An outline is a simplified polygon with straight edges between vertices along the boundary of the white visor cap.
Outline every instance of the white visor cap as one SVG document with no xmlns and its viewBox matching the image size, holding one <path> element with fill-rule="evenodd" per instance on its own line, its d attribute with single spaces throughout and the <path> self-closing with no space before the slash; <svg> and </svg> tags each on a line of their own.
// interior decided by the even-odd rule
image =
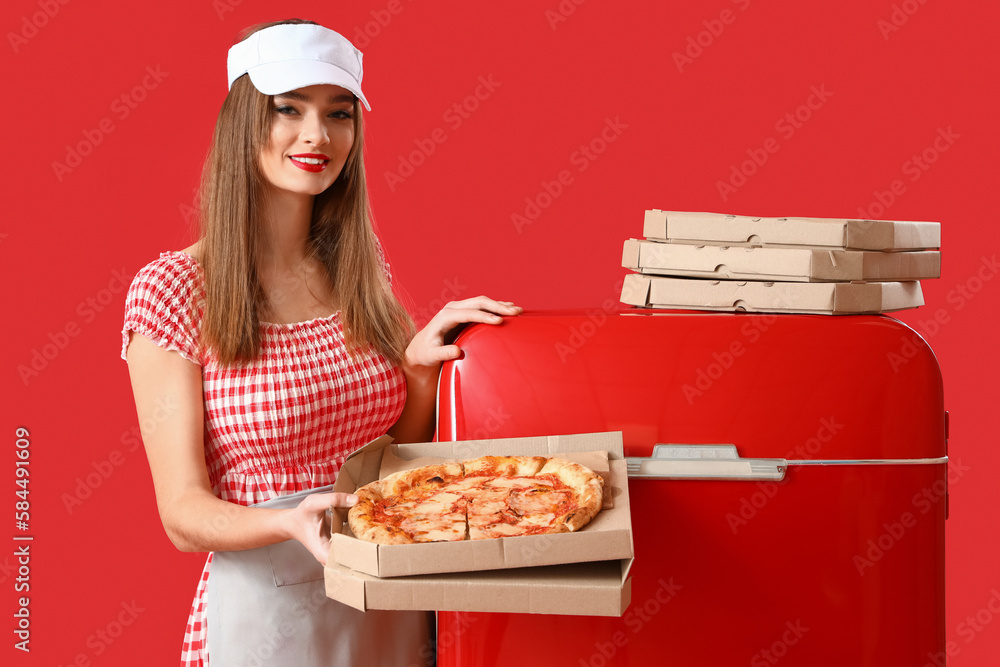
<svg viewBox="0 0 1000 667">
<path fill-rule="evenodd" d="M 315 24 L 282 24 L 257 31 L 229 49 L 227 65 L 229 89 L 238 77 L 246 73 L 257 90 L 264 94 L 275 95 L 306 86 L 321 84 L 330 84 L 342 87 L 355 94 L 370 112 L 370 107 L 361 89 L 363 54 L 339 33 Z"/>
</svg>

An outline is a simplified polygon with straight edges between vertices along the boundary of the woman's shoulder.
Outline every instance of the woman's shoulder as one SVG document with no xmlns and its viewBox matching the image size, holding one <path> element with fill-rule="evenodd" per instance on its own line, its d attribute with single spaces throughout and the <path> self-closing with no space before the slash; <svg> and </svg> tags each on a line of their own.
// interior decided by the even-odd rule
<svg viewBox="0 0 1000 667">
<path fill-rule="evenodd" d="M 197 363 L 201 363 L 198 344 L 204 290 L 202 270 L 196 258 L 186 252 L 171 251 L 162 253 L 138 271 L 133 280 L 126 295 L 122 355 L 124 359 L 130 338 L 130 332 L 138 332 L 166 349 L 177 350 L 186 358 Z"/>
<path fill-rule="evenodd" d="M 187 250 L 181 251 L 171 251 L 163 252 L 155 259 L 147 264 L 138 271 L 132 283 L 133 288 L 139 287 L 167 294 L 184 294 L 186 297 L 203 286 L 203 274 L 202 269 L 196 257 Z"/>
<path fill-rule="evenodd" d="M 161 253 L 158 257 L 144 266 L 137 272 L 130 285 L 126 299 L 126 310 L 137 309 L 155 311 L 191 311 L 191 316 L 196 320 L 204 299 L 204 277 L 202 268 L 197 259 L 186 251 L 170 251 Z"/>
</svg>

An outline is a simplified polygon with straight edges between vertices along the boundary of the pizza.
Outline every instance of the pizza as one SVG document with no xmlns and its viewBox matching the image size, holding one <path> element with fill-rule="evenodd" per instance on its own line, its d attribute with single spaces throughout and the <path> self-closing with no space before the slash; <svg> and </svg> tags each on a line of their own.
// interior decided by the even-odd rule
<svg viewBox="0 0 1000 667">
<path fill-rule="evenodd" d="M 358 501 L 348 512 L 348 523 L 355 536 L 365 541 L 386 544 L 472 540 L 576 531 L 586 525 L 601 509 L 603 500 L 603 479 L 589 468 L 560 458 L 509 456 L 487 456 L 457 463 L 443 463 L 398 472 L 364 486 L 355 491 Z"/>
</svg>

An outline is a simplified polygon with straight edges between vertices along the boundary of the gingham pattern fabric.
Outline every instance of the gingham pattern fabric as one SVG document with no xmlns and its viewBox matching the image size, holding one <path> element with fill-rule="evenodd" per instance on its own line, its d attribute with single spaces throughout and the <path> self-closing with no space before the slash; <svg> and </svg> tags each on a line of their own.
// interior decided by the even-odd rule
<svg viewBox="0 0 1000 667">
<path fill-rule="evenodd" d="M 398 419 L 406 399 L 405 379 L 400 369 L 374 350 L 350 358 L 345 348 L 339 314 L 295 324 L 261 323 L 262 351 L 258 360 L 234 368 L 219 367 L 211 354 L 200 351 L 198 343 L 204 296 L 203 273 L 195 258 L 183 253 L 169 252 L 145 267 L 135 277 L 127 295 L 122 345 L 123 359 L 133 331 L 201 366 L 205 405 L 205 458 L 214 493 L 222 499 L 245 505 L 332 483 L 347 454 L 382 434 Z M 185 634 L 181 665 L 207 665 L 205 594 L 211 562 L 210 554 L 196 592 Z"/>
</svg>

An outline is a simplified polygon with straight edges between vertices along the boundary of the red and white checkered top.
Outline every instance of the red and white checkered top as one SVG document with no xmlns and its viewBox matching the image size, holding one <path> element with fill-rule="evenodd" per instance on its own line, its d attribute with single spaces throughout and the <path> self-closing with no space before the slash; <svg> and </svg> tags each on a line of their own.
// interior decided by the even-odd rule
<svg viewBox="0 0 1000 667">
<path fill-rule="evenodd" d="M 222 367 L 198 345 L 204 301 L 203 271 L 195 258 L 182 252 L 167 252 L 143 268 L 133 280 L 126 299 L 122 354 L 123 359 L 133 331 L 201 366 L 203 378 L 205 423 L 204 448 L 210 481 L 216 496 L 244 506 L 334 482 L 341 464 L 352 451 L 385 433 L 401 414 L 406 397 L 405 378 L 401 370 L 372 349 L 351 359 L 346 351 L 339 311 L 328 317 L 292 324 L 261 323 L 262 349 L 259 358 L 240 366 Z M 208 665 L 205 638 L 205 590 L 211 560 L 209 556 L 187 626 L 181 663 L 185 665 Z"/>
</svg>

